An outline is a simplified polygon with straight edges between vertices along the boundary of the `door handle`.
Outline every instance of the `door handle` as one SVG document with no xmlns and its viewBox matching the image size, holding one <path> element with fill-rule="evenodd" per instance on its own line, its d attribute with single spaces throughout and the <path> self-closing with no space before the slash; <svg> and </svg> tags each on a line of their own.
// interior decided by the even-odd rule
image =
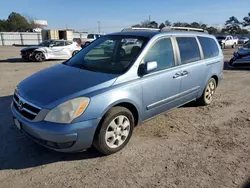
<svg viewBox="0 0 250 188">
<path fill-rule="evenodd" d="M 175 79 L 183 75 L 181 73 L 177 73 L 172 77 Z"/>
<path fill-rule="evenodd" d="M 188 71 L 184 70 L 181 74 L 183 76 L 189 74 Z"/>
</svg>

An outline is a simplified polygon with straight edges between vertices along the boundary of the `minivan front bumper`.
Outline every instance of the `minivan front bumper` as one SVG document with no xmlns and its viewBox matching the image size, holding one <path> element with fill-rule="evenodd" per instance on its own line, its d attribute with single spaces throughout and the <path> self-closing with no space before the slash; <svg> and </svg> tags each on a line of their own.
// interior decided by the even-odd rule
<svg viewBox="0 0 250 188">
<path fill-rule="evenodd" d="M 101 119 L 95 119 L 76 123 L 70 124 L 60 124 L 43 121 L 37 122 L 32 122 L 28 120 L 18 113 L 12 103 L 11 108 L 13 114 L 13 118 L 16 118 L 20 124 L 20 130 L 33 140 L 39 144 L 56 151 L 65 152 L 79 152 L 91 147 L 96 129 L 100 120 Z"/>
</svg>

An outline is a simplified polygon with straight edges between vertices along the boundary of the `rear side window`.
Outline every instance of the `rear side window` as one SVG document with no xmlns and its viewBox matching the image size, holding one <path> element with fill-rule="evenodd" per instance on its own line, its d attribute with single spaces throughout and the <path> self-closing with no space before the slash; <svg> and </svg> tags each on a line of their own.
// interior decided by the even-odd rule
<svg viewBox="0 0 250 188">
<path fill-rule="evenodd" d="M 88 34 L 87 37 L 89 39 L 94 39 L 94 34 Z"/>
<path fill-rule="evenodd" d="M 219 55 L 219 50 L 217 45 L 214 39 L 205 37 L 198 37 L 200 43 L 203 51 L 204 57 L 205 59 L 215 57 Z"/>
<path fill-rule="evenodd" d="M 73 42 L 65 41 L 65 45 L 68 46 L 66 45 L 71 45 L 72 43 Z"/>
<path fill-rule="evenodd" d="M 144 59 L 144 62 L 148 62 L 155 61 L 157 62 L 157 70 L 160 70 L 172 67 L 175 65 L 174 54 L 171 39 L 167 38 L 165 38 L 157 41 L 149 50 L 146 55 Z"/>
<path fill-rule="evenodd" d="M 177 37 L 176 39 L 177 41 L 180 53 L 181 61 L 182 64 L 190 63 L 196 61 L 200 60 L 201 59 L 199 47 L 197 43 L 196 38 L 192 37 Z"/>
</svg>

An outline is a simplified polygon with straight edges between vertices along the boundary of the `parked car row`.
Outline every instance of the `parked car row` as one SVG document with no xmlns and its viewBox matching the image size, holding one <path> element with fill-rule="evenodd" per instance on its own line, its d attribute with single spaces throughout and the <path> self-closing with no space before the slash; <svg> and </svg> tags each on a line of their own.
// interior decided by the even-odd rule
<svg viewBox="0 0 250 188">
<path fill-rule="evenodd" d="M 250 39 L 246 37 L 242 37 L 238 38 L 237 36 L 227 35 L 221 35 L 223 36 L 218 36 L 216 37 L 221 47 L 222 48 L 226 48 L 230 47 L 231 48 L 235 48 L 237 44 L 238 45 L 241 45 L 246 44 L 249 40 Z"/>
</svg>

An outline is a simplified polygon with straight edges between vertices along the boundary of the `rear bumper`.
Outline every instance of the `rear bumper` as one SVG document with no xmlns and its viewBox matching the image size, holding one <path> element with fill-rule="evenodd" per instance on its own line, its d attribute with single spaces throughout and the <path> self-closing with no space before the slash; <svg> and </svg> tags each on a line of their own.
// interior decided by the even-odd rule
<svg viewBox="0 0 250 188">
<path fill-rule="evenodd" d="M 13 117 L 17 119 L 21 124 L 21 132 L 25 133 L 26 135 L 39 144 L 56 151 L 65 152 L 77 152 L 82 151 L 90 147 L 91 147 L 96 129 L 99 123 L 99 119 L 95 119 L 87 121 L 70 124 L 59 124 L 42 121 L 40 122 L 32 122 L 27 120 L 20 115 L 11 104 L 11 108 L 13 115 Z"/>
</svg>

